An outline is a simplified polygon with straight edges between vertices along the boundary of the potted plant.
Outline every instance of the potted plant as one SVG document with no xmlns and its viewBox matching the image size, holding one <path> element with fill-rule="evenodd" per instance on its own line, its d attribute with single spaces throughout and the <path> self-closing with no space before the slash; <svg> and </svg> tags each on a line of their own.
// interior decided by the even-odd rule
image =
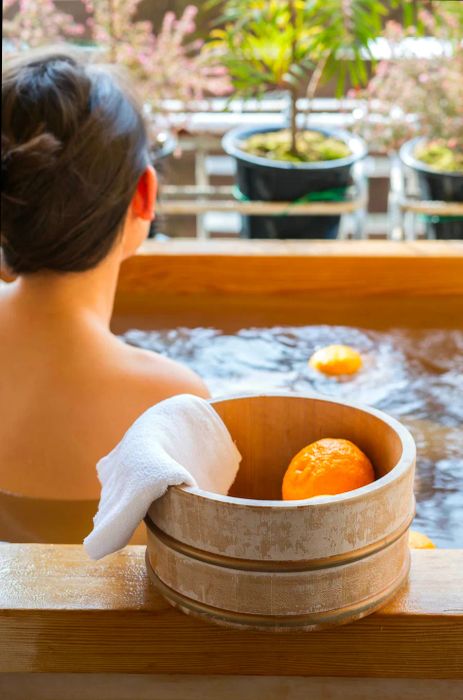
<svg viewBox="0 0 463 700">
<path fill-rule="evenodd" d="M 367 109 L 359 123 L 360 132 L 377 151 L 392 154 L 398 152 L 402 163 L 415 173 L 421 199 L 463 202 L 463 4 L 455 2 L 435 3 L 433 15 L 424 8 L 419 13 L 417 26 L 404 27 L 392 21 L 386 25 L 384 37 L 387 42 L 386 58 L 379 63 L 363 95 Z M 463 217 L 434 217 L 426 217 L 427 234 L 439 238 L 463 238 Z M 426 34 L 426 45 L 416 41 L 422 33 Z"/>
<path fill-rule="evenodd" d="M 382 0 L 229 0 L 225 0 L 220 27 L 211 31 L 211 44 L 222 52 L 222 59 L 230 74 L 236 94 L 243 96 L 260 96 L 269 90 L 284 90 L 288 96 L 289 112 L 287 123 L 283 128 L 264 126 L 234 130 L 225 136 L 223 143 L 226 152 L 237 160 L 237 183 L 241 197 L 252 200 L 289 201 L 324 199 L 339 199 L 352 182 L 352 168 L 366 153 L 365 143 L 355 135 L 323 127 L 307 126 L 311 102 L 321 84 L 336 76 L 338 96 L 342 95 L 348 77 L 354 86 L 367 81 L 365 59 L 371 57 L 370 42 L 381 33 L 381 19 L 387 11 Z M 297 216 L 281 217 L 255 217 L 244 219 L 244 235 L 255 238 L 292 238 L 335 237 L 339 226 L 339 216 L 317 217 Z M 299 97 L 305 94 L 310 107 L 303 115 L 299 107 Z"/>
</svg>

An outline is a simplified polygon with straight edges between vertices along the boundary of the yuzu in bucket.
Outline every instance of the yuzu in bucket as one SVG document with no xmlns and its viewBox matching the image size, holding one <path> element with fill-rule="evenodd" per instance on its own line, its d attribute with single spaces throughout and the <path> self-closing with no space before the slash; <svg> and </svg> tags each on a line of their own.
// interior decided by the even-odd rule
<svg viewBox="0 0 463 700">
<path fill-rule="evenodd" d="M 283 478 L 282 491 L 282 500 L 300 500 L 325 495 L 334 495 L 354 490 L 371 483 L 375 480 L 375 474 L 371 461 L 358 447 L 349 440 L 337 438 L 324 438 L 306 446 L 294 456 Z"/>
</svg>

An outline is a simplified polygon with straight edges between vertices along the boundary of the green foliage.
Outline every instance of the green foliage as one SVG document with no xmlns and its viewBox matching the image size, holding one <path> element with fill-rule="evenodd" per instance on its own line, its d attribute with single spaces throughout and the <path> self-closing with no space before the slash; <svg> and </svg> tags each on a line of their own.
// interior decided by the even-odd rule
<svg viewBox="0 0 463 700">
<path fill-rule="evenodd" d="M 336 88 L 337 96 L 342 95 L 345 89 L 346 80 L 348 75 L 352 86 L 357 86 L 366 84 L 368 77 L 365 60 L 372 60 L 371 47 L 372 41 L 380 35 L 382 26 L 382 19 L 388 12 L 382 0 L 318 0 L 313 4 L 315 11 L 311 21 L 319 25 L 319 30 L 314 39 L 313 50 L 326 58 L 321 80 L 326 80 L 336 76 Z"/>
<path fill-rule="evenodd" d="M 269 89 L 305 90 L 314 71 L 318 68 L 319 78 L 322 82 L 336 75 L 338 95 L 343 92 L 348 75 L 353 85 L 364 84 L 368 78 L 364 60 L 370 56 L 371 41 L 380 34 L 382 17 L 388 13 L 384 0 L 226 0 L 222 5 L 221 27 L 211 32 L 211 41 L 222 54 L 222 60 L 228 69 L 236 91 L 244 95 L 260 94 Z"/>
<path fill-rule="evenodd" d="M 313 66 L 310 49 L 314 31 L 306 22 L 306 9 L 303 0 L 291 2 L 279 0 L 231 0 L 225 4 L 223 19 L 225 26 L 212 32 L 211 36 L 214 45 L 221 51 L 222 59 L 230 74 L 236 91 L 245 95 L 258 94 L 268 89 L 280 89 L 298 85 Z"/>
</svg>

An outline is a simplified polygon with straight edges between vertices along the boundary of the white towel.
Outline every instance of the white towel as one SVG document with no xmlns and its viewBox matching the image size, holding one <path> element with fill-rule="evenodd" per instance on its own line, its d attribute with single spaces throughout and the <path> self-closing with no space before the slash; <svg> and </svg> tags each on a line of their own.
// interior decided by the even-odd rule
<svg viewBox="0 0 463 700">
<path fill-rule="evenodd" d="M 99 559 L 127 545 L 136 528 L 143 519 L 152 502 L 163 495 L 169 486 L 184 484 L 220 494 L 226 494 L 234 480 L 241 460 L 241 456 L 221 418 L 207 401 L 192 395 L 179 395 L 161 402 L 150 408 L 137 419 L 114 449 L 97 463 L 97 470 L 102 489 L 98 511 L 94 519 L 94 528 L 84 541 L 85 550 L 92 559 Z"/>
</svg>

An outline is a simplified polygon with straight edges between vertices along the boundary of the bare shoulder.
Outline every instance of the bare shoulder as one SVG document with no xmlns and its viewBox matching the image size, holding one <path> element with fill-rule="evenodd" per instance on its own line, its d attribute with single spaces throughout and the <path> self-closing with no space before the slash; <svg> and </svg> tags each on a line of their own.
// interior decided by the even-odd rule
<svg viewBox="0 0 463 700">
<path fill-rule="evenodd" d="M 209 398 L 209 392 L 205 383 L 194 371 L 184 365 L 151 351 L 126 346 L 126 355 L 129 360 L 131 378 L 135 380 L 143 393 L 158 400 L 182 393 L 194 394 L 204 398 Z"/>
</svg>

